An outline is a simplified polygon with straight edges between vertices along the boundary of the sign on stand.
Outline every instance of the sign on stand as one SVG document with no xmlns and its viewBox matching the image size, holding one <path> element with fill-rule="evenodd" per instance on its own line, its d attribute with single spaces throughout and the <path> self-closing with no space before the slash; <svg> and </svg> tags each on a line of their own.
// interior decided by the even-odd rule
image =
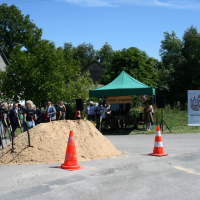
<svg viewBox="0 0 200 200">
<path fill-rule="evenodd" d="M 146 101 L 148 100 L 148 96 L 146 95 L 141 95 L 141 100 L 145 102 Z"/>
<path fill-rule="evenodd" d="M 129 96 L 118 96 L 106 97 L 106 104 L 119 104 L 132 103 L 132 96 L 131 95 Z"/>
<path fill-rule="evenodd" d="M 188 98 L 188 126 L 200 126 L 200 90 L 188 90 L 188 96 L 187 94 Z"/>
</svg>

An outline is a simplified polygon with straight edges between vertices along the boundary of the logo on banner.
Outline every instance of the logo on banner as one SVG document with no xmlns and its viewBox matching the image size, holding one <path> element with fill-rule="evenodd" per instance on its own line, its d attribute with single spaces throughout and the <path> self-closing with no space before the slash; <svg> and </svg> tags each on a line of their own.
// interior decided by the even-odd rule
<svg viewBox="0 0 200 200">
<path fill-rule="evenodd" d="M 141 100 L 143 101 L 147 101 L 148 97 L 147 95 L 141 95 Z"/>
<path fill-rule="evenodd" d="M 197 98 L 195 98 L 195 96 L 192 98 L 190 98 L 190 105 L 192 109 L 192 110 L 197 111 L 199 111 L 200 109 L 200 96 L 199 94 Z"/>
</svg>

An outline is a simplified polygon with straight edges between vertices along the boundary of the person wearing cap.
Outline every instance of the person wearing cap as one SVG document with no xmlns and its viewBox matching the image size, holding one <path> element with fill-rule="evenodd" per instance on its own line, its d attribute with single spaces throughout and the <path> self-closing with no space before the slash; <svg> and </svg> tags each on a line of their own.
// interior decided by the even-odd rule
<svg viewBox="0 0 200 200">
<path fill-rule="evenodd" d="M 93 121 L 95 121 L 95 115 L 96 107 L 92 104 L 94 104 L 93 101 L 90 101 L 90 104 L 87 108 L 88 120 Z"/>
</svg>

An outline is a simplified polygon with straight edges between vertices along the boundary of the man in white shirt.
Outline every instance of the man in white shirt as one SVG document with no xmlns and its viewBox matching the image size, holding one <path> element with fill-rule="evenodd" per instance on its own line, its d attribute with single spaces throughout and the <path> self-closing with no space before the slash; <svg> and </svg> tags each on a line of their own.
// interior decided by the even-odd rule
<svg viewBox="0 0 200 200">
<path fill-rule="evenodd" d="M 90 100 L 90 104 L 87 108 L 88 120 L 92 121 L 90 120 L 95 121 L 95 115 L 96 107 L 92 104 L 95 104 L 91 101 Z"/>
</svg>

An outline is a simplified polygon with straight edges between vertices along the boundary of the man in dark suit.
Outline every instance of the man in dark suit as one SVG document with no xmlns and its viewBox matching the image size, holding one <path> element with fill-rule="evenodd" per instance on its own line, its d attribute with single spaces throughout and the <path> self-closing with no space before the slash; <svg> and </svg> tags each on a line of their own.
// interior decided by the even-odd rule
<svg viewBox="0 0 200 200">
<path fill-rule="evenodd" d="M 14 103 L 13 106 L 12 110 L 11 108 L 8 118 L 9 116 L 8 120 L 9 124 L 11 124 L 13 132 L 13 137 L 15 137 L 15 131 L 18 126 L 18 119 L 16 115 L 18 114 L 17 103 Z"/>
<path fill-rule="evenodd" d="M 33 109 L 37 112 L 36 113 L 37 120 L 35 120 L 35 125 L 41 124 L 40 123 L 42 114 L 39 108 L 38 110 L 35 105 L 33 105 Z"/>
</svg>

